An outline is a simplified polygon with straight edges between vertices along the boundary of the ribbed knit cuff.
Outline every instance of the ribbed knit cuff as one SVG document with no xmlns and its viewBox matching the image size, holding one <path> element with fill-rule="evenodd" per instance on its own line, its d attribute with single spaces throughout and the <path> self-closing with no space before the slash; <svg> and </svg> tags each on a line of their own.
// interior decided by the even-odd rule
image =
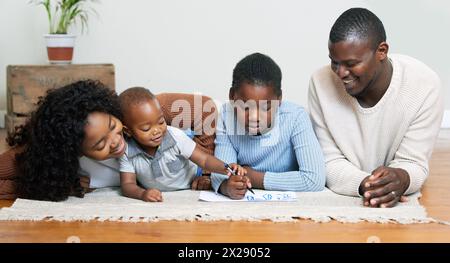
<svg viewBox="0 0 450 263">
<path fill-rule="evenodd" d="M 223 182 L 225 180 L 228 178 L 227 175 L 220 174 L 214 173 L 212 173 L 210 179 L 211 177 L 211 181 L 212 187 L 216 193 L 218 193 L 220 186 Z"/>
</svg>

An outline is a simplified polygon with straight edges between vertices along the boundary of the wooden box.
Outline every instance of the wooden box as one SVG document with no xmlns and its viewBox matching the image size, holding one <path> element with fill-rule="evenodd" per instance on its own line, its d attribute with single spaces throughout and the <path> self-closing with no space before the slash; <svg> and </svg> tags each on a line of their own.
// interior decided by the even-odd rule
<svg viewBox="0 0 450 263">
<path fill-rule="evenodd" d="M 34 110 L 39 97 L 46 95 L 47 90 L 63 86 L 79 80 L 91 79 L 100 81 L 113 90 L 115 89 L 115 73 L 113 64 L 69 64 L 67 65 L 11 65 L 7 67 L 7 114 L 5 117 L 5 125 L 8 132 L 14 131 L 14 127 L 24 123 L 31 112 Z"/>
<path fill-rule="evenodd" d="M 5 115 L 5 127 L 8 134 L 11 133 L 13 133 L 15 129 L 15 127 L 22 125 L 24 125 L 28 119 L 28 116 L 21 116 L 19 117 L 15 115 L 6 114 L 8 115 Z"/>
</svg>

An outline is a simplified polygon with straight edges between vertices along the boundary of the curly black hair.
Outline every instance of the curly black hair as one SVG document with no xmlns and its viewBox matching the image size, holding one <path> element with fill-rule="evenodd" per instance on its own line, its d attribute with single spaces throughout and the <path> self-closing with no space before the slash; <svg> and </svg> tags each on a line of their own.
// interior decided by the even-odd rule
<svg viewBox="0 0 450 263">
<path fill-rule="evenodd" d="M 237 91 L 242 83 L 249 83 L 253 85 L 263 85 L 273 87 L 276 95 L 279 96 L 282 94 L 281 86 L 282 74 L 280 67 L 275 63 L 275 61 L 268 56 L 260 53 L 254 53 L 247 56 L 237 63 L 233 71 L 232 90 Z"/>
<path fill-rule="evenodd" d="M 8 143 L 12 146 L 24 145 L 24 151 L 16 156 L 19 169 L 17 188 L 18 195 L 23 198 L 53 201 L 63 201 L 70 195 L 82 196 L 83 194 L 78 174 L 79 167 L 79 157 L 82 156 L 81 145 L 85 135 L 84 130 L 88 115 L 93 112 L 103 112 L 122 119 L 118 97 L 116 93 L 99 82 L 91 80 L 82 80 L 57 89 L 49 90 L 45 97 L 39 99 L 37 110 L 32 113 L 29 121 L 22 127 L 8 137 Z"/>
<path fill-rule="evenodd" d="M 367 9 L 363 8 L 350 8 L 339 16 L 339 17 L 335 22 L 330 31 L 329 40 L 331 43 L 335 43 L 353 38 L 364 40 L 369 40 L 371 45 L 372 49 L 376 49 L 380 43 L 386 41 L 386 33 L 382 22 L 376 15 Z"/>
</svg>

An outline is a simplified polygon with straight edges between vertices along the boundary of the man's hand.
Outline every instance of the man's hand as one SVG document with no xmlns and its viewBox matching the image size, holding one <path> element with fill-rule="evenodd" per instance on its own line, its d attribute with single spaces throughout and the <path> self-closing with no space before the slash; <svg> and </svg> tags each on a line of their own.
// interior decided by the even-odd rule
<svg viewBox="0 0 450 263">
<path fill-rule="evenodd" d="M 194 190 L 211 190 L 211 183 L 210 176 L 197 176 L 193 181 L 191 185 L 191 189 Z"/>
<path fill-rule="evenodd" d="M 153 188 L 154 189 L 149 189 L 145 190 L 142 194 L 142 200 L 148 202 L 162 202 L 163 200 L 161 192 L 157 189 Z"/>
<path fill-rule="evenodd" d="M 250 181 L 247 176 L 237 175 L 230 175 L 229 178 L 222 182 L 221 186 L 220 184 L 219 192 L 225 195 L 230 197 L 232 199 L 243 199 L 247 190 L 247 187 L 251 187 Z"/>
<path fill-rule="evenodd" d="M 380 166 L 372 172 L 372 174 L 364 179 L 361 183 L 359 189 L 360 193 L 363 197 L 364 205 L 372 207 L 393 207 L 397 202 L 408 200 L 403 195 L 409 186 L 410 180 L 409 175 L 405 170 L 398 168 L 393 168 L 382 166 Z"/>
</svg>

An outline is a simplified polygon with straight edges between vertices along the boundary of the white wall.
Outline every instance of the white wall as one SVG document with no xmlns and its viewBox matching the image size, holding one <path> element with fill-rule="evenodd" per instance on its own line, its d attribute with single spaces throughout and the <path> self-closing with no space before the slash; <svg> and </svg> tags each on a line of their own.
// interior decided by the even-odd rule
<svg viewBox="0 0 450 263">
<path fill-rule="evenodd" d="M 433 68 L 440 76 L 446 91 L 450 86 L 449 50 L 450 46 L 450 1 L 444 0 L 368 0 L 364 1 L 348 0 L 331 1 L 246 0 L 103 0 L 94 6 L 99 15 L 89 20 L 89 32 L 78 38 L 75 52 L 74 63 L 113 63 L 116 67 L 116 87 L 119 92 L 130 86 L 143 85 L 157 93 L 165 91 L 200 92 L 219 100 L 226 100 L 233 67 L 243 56 L 256 51 L 268 54 L 279 64 L 283 72 L 284 98 L 306 105 L 308 81 L 312 71 L 329 62 L 327 44 L 329 31 L 336 18 L 345 10 L 351 7 L 367 7 L 380 17 L 384 24 L 392 52 L 408 54 L 421 60 Z M 0 110 L 6 109 L 6 66 L 10 64 L 46 64 L 46 53 L 42 34 L 46 33 L 48 26 L 43 7 L 29 4 L 29 0 L 0 0 Z M 446 108 L 450 110 L 450 93 L 446 92 Z M 76 27 L 72 32 L 79 33 Z"/>
</svg>

